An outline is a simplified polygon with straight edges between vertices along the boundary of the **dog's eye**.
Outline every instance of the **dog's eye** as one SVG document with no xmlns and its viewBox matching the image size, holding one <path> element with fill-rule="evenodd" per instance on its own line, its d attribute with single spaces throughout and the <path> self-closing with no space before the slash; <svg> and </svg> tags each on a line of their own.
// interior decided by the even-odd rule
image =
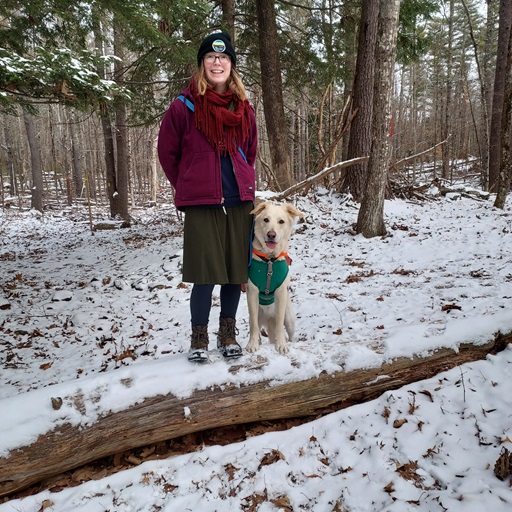
<svg viewBox="0 0 512 512">
<path fill-rule="evenodd" d="M 282 219 L 280 219 L 279 222 L 279 224 L 283 224 L 286 222 Z"/>
<path fill-rule="evenodd" d="M 268 223 L 269 222 L 269 218 L 265 218 L 263 219 L 265 223 Z"/>
</svg>

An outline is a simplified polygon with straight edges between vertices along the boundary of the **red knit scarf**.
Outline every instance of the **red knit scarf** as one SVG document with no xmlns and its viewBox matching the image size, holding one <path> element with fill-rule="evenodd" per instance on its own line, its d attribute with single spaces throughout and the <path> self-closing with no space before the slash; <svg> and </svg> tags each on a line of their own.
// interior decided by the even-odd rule
<svg viewBox="0 0 512 512">
<path fill-rule="evenodd" d="M 242 101 L 230 90 L 221 94 L 208 87 L 204 95 L 199 95 L 194 85 L 192 89 L 194 97 L 195 111 L 195 125 L 202 132 L 213 147 L 223 155 L 236 153 L 237 149 L 248 136 L 250 128 L 250 105 L 248 101 Z"/>
</svg>

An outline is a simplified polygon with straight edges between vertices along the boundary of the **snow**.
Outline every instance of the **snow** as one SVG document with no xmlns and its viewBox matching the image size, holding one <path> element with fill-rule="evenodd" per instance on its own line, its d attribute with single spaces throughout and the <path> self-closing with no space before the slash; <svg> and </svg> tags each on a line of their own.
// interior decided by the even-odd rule
<svg viewBox="0 0 512 512">
<path fill-rule="evenodd" d="M 321 374 L 378 367 L 398 357 L 425 356 L 439 348 L 488 343 L 497 332 L 512 332 L 512 212 L 493 208 L 492 199 L 444 198 L 418 203 L 400 200 L 386 201 L 385 212 L 388 237 L 367 239 L 352 232 L 358 206 L 347 198 L 322 190 L 296 200 L 296 207 L 307 214 L 304 222 L 298 222 L 290 244 L 293 301 L 297 318 L 296 337 L 287 355 L 279 355 L 264 337 L 260 351 L 229 364 L 212 348 L 209 365 L 193 365 L 186 360 L 189 340 L 189 286 L 181 283 L 181 222 L 170 205 L 132 212 L 136 221 L 131 228 L 90 232 L 87 212 L 78 207 L 58 212 L 37 213 L 6 209 L 0 212 L 0 369 L 0 458 L 62 424 L 89 425 L 107 411 L 117 411 L 164 392 L 183 398 L 216 385 L 246 385 L 267 380 L 272 385 L 314 378 Z M 0 504 L 0 512 L 73 511 L 239 511 L 303 510 L 357 512 L 376 511 L 471 512 L 512 510 L 512 491 L 508 480 L 498 480 L 492 469 L 503 448 L 512 449 L 512 348 L 385 394 L 375 400 L 336 412 L 289 430 L 250 437 L 243 442 L 203 448 L 197 452 L 144 463 L 132 469 L 57 492 L 46 491 Z M 244 346 L 248 338 L 247 307 L 243 296 L 238 314 L 239 339 Z M 210 322 L 210 343 L 213 348 L 220 301 L 216 293 Z M 71 398 L 79 392 L 84 399 L 79 410 Z M 193 408 L 183 407 L 183 418 L 194 416 Z"/>
</svg>

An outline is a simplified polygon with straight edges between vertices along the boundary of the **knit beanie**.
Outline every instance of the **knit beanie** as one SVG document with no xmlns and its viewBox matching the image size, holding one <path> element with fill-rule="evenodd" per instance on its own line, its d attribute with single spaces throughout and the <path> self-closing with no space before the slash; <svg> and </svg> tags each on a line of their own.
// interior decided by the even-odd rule
<svg viewBox="0 0 512 512">
<path fill-rule="evenodd" d="M 225 53 L 230 57 L 233 67 L 236 67 L 236 56 L 234 48 L 231 42 L 231 38 L 229 34 L 225 32 L 216 32 L 205 37 L 200 46 L 198 51 L 197 60 L 198 66 L 200 66 L 202 60 L 207 53 L 212 52 Z"/>
</svg>

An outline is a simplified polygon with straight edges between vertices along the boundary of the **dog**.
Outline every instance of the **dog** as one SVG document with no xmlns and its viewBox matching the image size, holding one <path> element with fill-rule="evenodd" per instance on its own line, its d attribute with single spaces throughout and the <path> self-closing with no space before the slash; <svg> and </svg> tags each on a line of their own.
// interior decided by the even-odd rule
<svg viewBox="0 0 512 512">
<path fill-rule="evenodd" d="M 254 215 L 254 232 L 251 264 L 249 268 L 249 278 L 247 286 L 247 299 L 248 303 L 250 335 L 246 350 L 253 353 L 259 349 L 262 329 L 266 329 L 270 341 L 275 343 L 276 349 L 279 353 L 285 354 L 289 351 L 285 333 L 285 329 L 289 342 L 293 341 L 295 326 L 295 319 L 292 307 L 289 286 L 290 279 L 289 268 L 290 260 L 287 253 L 289 240 L 296 217 L 304 218 L 303 214 L 290 204 L 276 204 L 268 202 L 262 202 L 250 212 Z"/>
</svg>

